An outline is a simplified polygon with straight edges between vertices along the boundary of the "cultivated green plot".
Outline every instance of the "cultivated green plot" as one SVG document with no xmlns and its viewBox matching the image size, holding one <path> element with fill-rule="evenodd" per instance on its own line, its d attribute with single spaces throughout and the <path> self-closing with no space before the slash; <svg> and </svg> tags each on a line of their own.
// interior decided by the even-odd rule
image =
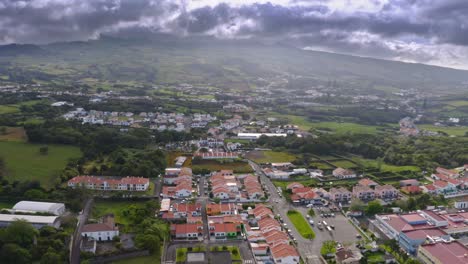
<svg viewBox="0 0 468 264">
<path fill-rule="evenodd" d="M 294 225 L 295 227 L 302 237 L 309 239 L 311 239 L 315 238 L 315 234 L 310 225 L 301 214 L 301 213 L 295 210 L 291 210 L 287 213 L 288 217 Z"/>
</svg>

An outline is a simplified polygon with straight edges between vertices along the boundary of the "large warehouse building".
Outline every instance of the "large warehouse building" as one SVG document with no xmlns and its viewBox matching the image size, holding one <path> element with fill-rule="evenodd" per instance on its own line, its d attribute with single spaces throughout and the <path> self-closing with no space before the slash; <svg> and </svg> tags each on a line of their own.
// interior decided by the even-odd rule
<svg viewBox="0 0 468 264">
<path fill-rule="evenodd" d="M 20 220 L 28 222 L 34 227 L 38 229 L 39 229 L 45 226 L 51 226 L 57 228 L 59 228 L 61 223 L 60 222 L 59 217 L 55 216 L 50 216 L 28 215 L 24 215 L 4 214 L 0 214 L 0 227 L 5 227 L 9 225 L 13 222 L 16 221 L 20 221 Z"/>
<path fill-rule="evenodd" d="M 14 211 L 22 212 L 41 213 L 46 213 L 56 215 L 62 215 L 65 211 L 65 205 L 62 203 L 37 202 L 35 202 L 37 201 L 21 201 L 17 203 L 16 203 L 12 209 Z"/>
</svg>

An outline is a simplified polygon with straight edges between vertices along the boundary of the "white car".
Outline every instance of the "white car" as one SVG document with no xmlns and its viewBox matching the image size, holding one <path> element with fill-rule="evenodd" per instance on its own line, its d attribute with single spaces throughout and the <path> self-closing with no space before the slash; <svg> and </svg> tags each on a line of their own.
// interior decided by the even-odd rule
<svg viewBox="0 0 468 264">
<path fill-rule="evenodd" d="M 309 224 L 312 225 L 314 225 L 314 221 L 313 220 L 309 220 Z"/>
<path fill-rule="evenodd" d="M 309 208 L 313 207 L 313 204 L 309 204 L 305 207 Z"/>
</svg>

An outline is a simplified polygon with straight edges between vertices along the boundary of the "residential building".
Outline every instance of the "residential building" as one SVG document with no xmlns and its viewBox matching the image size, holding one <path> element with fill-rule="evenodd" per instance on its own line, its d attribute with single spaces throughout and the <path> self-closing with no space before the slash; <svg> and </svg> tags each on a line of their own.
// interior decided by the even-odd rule
<svg viewBox="0 0 468 264">
<path fill-rule="evenodd" d="M 419 186 L 420 184 L 418 180 L 414 179 L 410 179 L 406 180 L 402 180 L 398 183 L 400 183 L 400 187 L 411 186 Z"/>
<path fill-rule="evenodd" d="M 374 200 L 376 196 L 376 194 L 375 190 L 367 186 L 357 185 L 353 187 L 353 196 L 361 200 L 367 201 Z"/>
<path fill-rule="evenodd" d="M 357 177 L 356 173 L 354 171 L 347 169 L 340 168 L 336 168 L 332 173 L 334 177 L 338 178 L 339 179 L 346 179 L 353 178 Z"/>
<path fill-rule="evenodd" d="M 293 246 L 284 244 L 280 244 L 282 245 L 277 245 L 273 247 L 270 247 L 270 251 L 273 259 L 275 263 L 288 264 L 295 264 L 300 263 L 300 257 L 297 251 Z"/>
<path fill-rule="evenodd" d="M 113 237 L 119 236 L 119 228 L 115 224 L 113 215 L 107 215 L 102 218 L 102 222 L 100 223 L 87 224 L 82 227 L 81 236 L 85 238 L 90 238 L 96 241 L 112 241 Z"/>
<path fill-rule="evenodd" d="M 139 192 L 147 191 L 149 187 L 149 180 L 148 178 L 128 176 L 126 177 L 109 177 L 87 176 L 76 176 L 68 181 L 68 187 L 72 188 L 81 187 L 93 190 L 116 191 L 141 191 Z"/>
<path fill-rule="evenodd" d="M 352 193 L 343 187 L 338 187 L 340 188 L 331 188 L 329 192 L 330 198 L 330 200 L 336 202 L 347 203 L 351 200 L 352 196 Z"/>
<path fill-rule="evenodd" d="M 369 187 L 373 188 L 379 185 L 380 184 L 378 184 L 374 181 L 367 178 L 364 178 L 358 181 L 358 185 L 365 186 L 365 187 Z"/>
<path fill-rule="evenodd" d="M 399 194 L 398 190 L 391 185 L 385 185 L 381 186 L 376 186 L 375 189 L 376 196 L 384 200 L 393 199 L 397 198 Z"/>
<path fill-rule="evenodd" d="M 186 223 L 188 224 L 172 224 L 170 227 L 171 235 L 176 239 L 197 239 L 202 238 L 203 234 L 203 225 L 201 224 L 190 224 Z"/>
<path fill-rule="evenodd" d="M 208 152 L 204 153 L 200 152 L 194 155 L 195 157 L 199 157 L 202 159 L 235 159 L 239 158 L 239 154 L 236 152 Z"/>
<path fill-rule="evenodd" d="M 236 204 L 232 203 L 221 203 L 219 204 L 213 203 L 206 205 L 206 212 L 208 216 L 221 215 L 233 215 L 237 214 L 237 212 L 238 208 Z"/>
</svg>

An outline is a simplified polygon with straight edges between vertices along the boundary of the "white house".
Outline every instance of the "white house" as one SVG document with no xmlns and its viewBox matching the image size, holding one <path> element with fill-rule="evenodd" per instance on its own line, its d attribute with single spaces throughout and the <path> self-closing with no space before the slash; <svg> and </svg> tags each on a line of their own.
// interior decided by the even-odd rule
<svg viewBox="0 0 468 264">
<path fill-rule="evenodd" d="M 88 224 L 84 225 L 81 234 L 82 237 L 94 239 L 96 241 L 111 241 L 115 236 L 119 236 L 119 229 L 115 224 L 113 215 L 108 215 L 103 217 L 103 223 Z"/>
</svg>

